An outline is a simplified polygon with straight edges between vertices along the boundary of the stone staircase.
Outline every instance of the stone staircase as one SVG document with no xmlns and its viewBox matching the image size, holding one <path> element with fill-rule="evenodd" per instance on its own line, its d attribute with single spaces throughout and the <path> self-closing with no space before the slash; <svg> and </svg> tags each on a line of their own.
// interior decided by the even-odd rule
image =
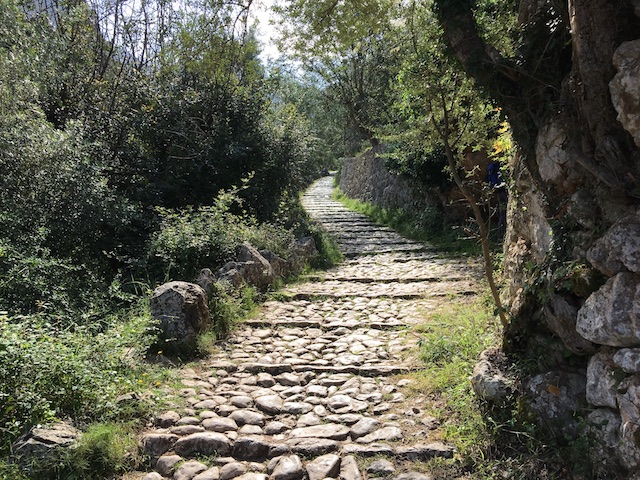
<svg viewBox="0 0 640 480">
<path fill-rule="evenodd" d="M 432 478 L 415 466 L 436 456 L 453 457 L 456 447 L 440 442 L 438 421 L 425 413 L 426 400 L 414 386 L 410 374 L 421 367 L 416 357 L 418 337 L 411 332 L 411 327 L 423 321 L 423 314 L 446 296 L 472 294 L 480 272 L 477 265 L 441 259 L 431 247 L 406 239 L 331 200 L 332 176 L 317 181 L 304 197 L 303 204 L 310 215 L 334 235 L 347 258 L 343 264 L 284 289 L 281 296 L 286 300 L 265 302 L 255 317 L 247 321 L 220 344 L 218 353 L 181 372 L 185 388 L 177 392 L 185 404 L 163 413 L 140 439 L 145 454 L 149 456 L 156 471 L 144 475 L 145 480 L 168 478 L 176 480 L 321 480 L 327 478 L 350 480 L 384 477 L 421 480 Z"/>
</svg>

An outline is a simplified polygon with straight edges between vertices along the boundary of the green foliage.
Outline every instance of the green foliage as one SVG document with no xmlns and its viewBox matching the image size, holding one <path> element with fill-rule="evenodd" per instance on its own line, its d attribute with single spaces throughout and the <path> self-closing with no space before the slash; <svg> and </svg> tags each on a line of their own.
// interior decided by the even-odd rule
<svg viewBox="0 0 640 480">
<path fill-rule="evenodd" d="M 215 270 L 228 261 L 234 260 L 238 249 L 243 241 L 247 241 L 259 249 L 268 249 L 279 255 L 284 255 L 288 246 L 292 243 L 293 237 L 290 231 L 284 228 L 265 223 L 258 224 L 255 218 L 243 213 L 233 213 L 232 207 L 239 207 L 242 203 L 237 190 L 220 192 L 216 198 L 214 205 L 175 212 L 164 209 L 160 210 L 162 221 L 160 229 L 154 234 L 149 247 L 149 263 L 151 270 L 160 273 L 164 272 L 170 278 L 190 279 L 201 269 L 206 267 Z"/>
<path fill-rule="evenodd" d="M 212 324 L 211 331 L 207 333 L 212 337 L 200 339 L 200 349 L 204 352 L 208 351 L 205 344 L 213 340 L 220 339 L 232 329 L 233 325 L 242 319 L 251 315 L 255 310 L 259 296 L 257 290 L 253 287 L 248 286 L 238 291 L 230 291 L 227 285 L 216 283 L 212 286 L 214 290 L 209 299 L 209 306 L 212 319 Z"/>
<path fill-rule="evenodd" d="M 77 444 L 71 448 L 62 449 L 58 455 L 54 455 L 44 461 L 31 466 L 30 478 L 46 480 L 88 480 L 98 478 L 114 478 L 115 475 L 131 471 L 140 465 L 142 460 L 139 455 L 137 438 L 133 429 L 123 424 L 108 422 L 92 424 L 84 431 Z"/>
<path fill-rule="evenodd" d="M 124 392 L 138 388 L 138 378 L 147 376 L 139 361 L 152 341 L 151 322 L 148 314 L 144 310 L 123 313 L 123 318 L 106 319 L 105 324 L 68 330 L 59 330 L 37 317 L 9 318 L 5 316 L 0 319 L 0 413 L 2 437 L 4 442 L 9 442 L 28 426 L 64 417 L 83 422 L 99 419 L 118 418 L 125 413 L 115 403 L 115 398 Z M 8 443 L 3 443 L 0 447 L 3 451 L 8 447 Z"/>
</svg>

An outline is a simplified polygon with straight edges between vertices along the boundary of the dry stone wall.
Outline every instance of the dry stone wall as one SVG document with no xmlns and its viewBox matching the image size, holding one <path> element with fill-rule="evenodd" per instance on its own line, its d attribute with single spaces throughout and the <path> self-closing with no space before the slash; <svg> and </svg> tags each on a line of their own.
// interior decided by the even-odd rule
<svg viewBox="0 0 640 480">
<path fill-rule="evenodd" d="M 347 195 L 352 198 L 371 203 L 384 208 L 402 208 L 409 211 L 418 212 L 426 206 L 434 206 L 440 203 L 435 196 L 426 192 L 416 183 L 405 177 L 392 173 L 386 168 L 384 160 L 377 155 L 375 150 L 357 157 L 345 159 L 341 173 L 339 187 Z"/>
<path fill-rule="evenodd" d="M 602 478 L 638 478 L 640 471 L 640 311 L 640 195 L 624 195 L 606 188 L 603 181 L 593 182 L 581 166 L 589 164 L 581 146 L 572 144 L 567 128 L 571 124 L 560 116 L 551 119 L 539 130 L 536 145 L 537 174 L 550 190 L 537 188 L 522 159 L 513 159 L 514 193 L 511 197 L 508 232 L 505 241 L 505 270 L 509 284 L 504 293 L 514 321 L 527 335 L 511 335 L 505 348 L 539 359 L 539 372 L 528 379 L 523 393 L 529 396 L 531 409 L 551 431 L 563 436 L 576 436 L 584 433 L 576 417 L 587 418 L 587 432 L 594 441 L 590 460 L 601 469 Z M 640 40 L 621 43 L 613 57 L 616 74 L 609 85 L 612 103 L 618 113 L 618 121 L 640 147 Z M 637 151 L 625 159 L 631 170 L 640 168 L 640 156 Z M 563 203 L 549 208 L 550 198 L 560 198 Z"/>
</svg>

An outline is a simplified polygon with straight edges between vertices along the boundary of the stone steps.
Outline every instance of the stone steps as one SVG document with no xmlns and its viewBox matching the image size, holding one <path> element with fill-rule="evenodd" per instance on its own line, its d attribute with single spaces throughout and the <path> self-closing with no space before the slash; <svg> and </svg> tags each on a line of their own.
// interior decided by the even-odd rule
<svg viewBox="0 0 640 480">
<path fill-rule="evenodd" d="M 217 353 L 180 372 L 183 388 L 166 392 L 175 396 L 174 407 L 158 415 L 141 438 L 141 445 L 156 471 L 148 474 L 144 480 L 304 480 L 384 478 L 399 480 L 430 480 L 415 469 L 415 464 L 436 457 L 452 458 L 456 448 L 439 442 L 438 421 L 424 410 L 429 400 L 416 391 L 409 374 L 420 368 L 417 345 L 420 337 L 412 333 L 411 327 L 422 322 L 422 314 L 434 306 L 437 298 L 474 293 L 475 269 L 467 263 L 441 259 L 431 246 L 408 240 L 329 199 L 333 188 L 333 178 L 317 181 L 302 199 L 306 211 L 333 235 L 347 259 L 344 263 L 322 274 L 311 275 L 279 292 L 280 300 L 266 301 L 255 315 L 217 345 Z"/>
</svg>

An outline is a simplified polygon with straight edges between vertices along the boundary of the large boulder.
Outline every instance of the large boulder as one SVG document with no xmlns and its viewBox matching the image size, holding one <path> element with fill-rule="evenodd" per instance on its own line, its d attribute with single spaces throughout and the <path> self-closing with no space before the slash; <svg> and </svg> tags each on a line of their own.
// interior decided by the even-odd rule
<svg viewBox="0 0 640 480">
<path fill-rule="evenodd" d="M 269 250 L 260 250 L 260 254 L 268 261 L 272 268 L 273 272 L 276 277 L 284 277 L 290 273 L 290 267 L 288 262 L 280 256 Z"/>
<path fill-rule="evenodd" d="M 35 463 L 42 464 L 48 461 L 54 461 L 62 450 L 70 447 L 76 444 L 81 435 L 80 431 L 67 422 L 62 422 L 43 427 L 37 426 L 32 428 L 14 442 L 12 450 L 12 457 L 19 463 L 27 467 Z"/>
<path fill-rule="evenodd" d="M 244 265 L 244 270 L 243 275 L 247 283 L 255 286 L 258 288 L 263 289 L 273 284 L 276 277 L 272 267 L 268 260 L 263 257 L 259 251 L 246 241 L 241 246 L 237 261 Z"/>
<path fill-rule="evenodd" d="M 270 263 L 260 252 L 247 242 L 245 242 L 241 245 L 237 261 L 229 262 L 222 267 L 218 272 L 216 276 L 216 281 L 226 282 L 236 289 L 238 289 L 245 285 L 251 285 L 263 290 L 274 284 L 277 276 L 273 268 Z M 200 279 L 206 283 L 210 281 L 201 273 Z"/>
<path fill-rule="evenodd" d="M 297 240 L 292 247 L 289 260 L 291 267 L 294 272 L 300 272 L 306 263 L 307 263 L 318 255 L 318 251 L 316 247 L 314 239 L 311 237 L 304 237 Z"/>
<path fill-rule="evenodd" d="M 606 275 L 611 277 L 618 273 L 626 271 L 640 273 L 640 211 L 634 215 L 627 216 L 619 221 L 610 228 L 604 236 L 599 239 L 587 253 L 587 258 L 592 265 Z"/>
<path fill-rule="evenodd" d="M 624 272 L 616 275 L 608 280 L 600 289 L 589 296 L 578 313 L 576 329 L 581 336 L 593 342 L 604 345 L 623 347 L 631 347 L 640 346 L 640 275 Z"/>
<path fill-rule="evenodd" d="M 160 339 L 171 349 L 179 350 L 192 347 L 198 335 L 206 330 L 209 326 L 211 321 L 209 312 L 206 292 L 198 285 L 185 282 L 175 281 L 161 285 L 154 290 L 150 303 L 152 316 L 159 321 Z"/>
<path fill-rule="evenodd" d="M 621 44 L 613 55 L 613 63 L 616 68 L 617 73 L 609 84 L 612 102 L 618 114 L 617 118 L 626 130 L 632 135 L 637 146 L 640 148 L 640 40 L 633 40 Z"/>
</svg>

